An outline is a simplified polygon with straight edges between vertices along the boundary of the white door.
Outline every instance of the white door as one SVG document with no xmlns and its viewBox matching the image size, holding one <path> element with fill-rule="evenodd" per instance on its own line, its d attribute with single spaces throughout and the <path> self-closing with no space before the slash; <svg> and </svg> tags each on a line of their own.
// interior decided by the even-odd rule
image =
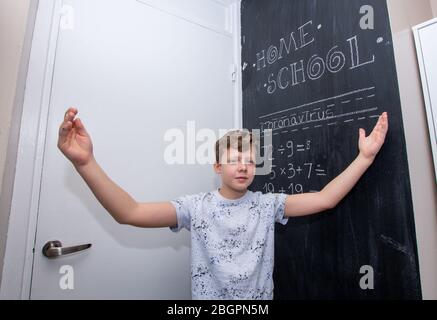
<svg viewBox="0 0 437 320">
<path fill-rule="evenodd" d="M 234 123 L 233 115 L 234 87 L 230 72 L 233 61 L 233 40 L 231 34 L 220 30 L 221 16 L 227 13 L 227 8 L 217 0 L 181 1 L 117 0 L 67 0 L 62 2 L 64 15 L 59 24 L 54 20 L 54 32 L 58 32 L 55 54 L 42 168 L 30 299 L 190 299 L 190 235 L 185 230 L 176 235 L 168 229 L 143 229 L 117 224 L 98 202 L 73 167 L 57 148 L 58 127 L 68 106 L 75 106 L 93 140 L 96 159 L 111 178 L 140 202 L 170 200 L 181 195 L 211 190 L 219 185 L 211 165 L 167 165 L 163 158 L 165 146 L 164 133 L 171 128 L 185 130 L 187 121 L 194 120 L 197 128 L 232 128 Z M 42 255 L 42 247 L 50 240 L 59 240 L 65 247 L 91 243 L 92 247 L 88 250 L 54 259 L 49 259 Z M 40 6 L 50 6 L 53 1 L 40 0 Z"/>
</svg>

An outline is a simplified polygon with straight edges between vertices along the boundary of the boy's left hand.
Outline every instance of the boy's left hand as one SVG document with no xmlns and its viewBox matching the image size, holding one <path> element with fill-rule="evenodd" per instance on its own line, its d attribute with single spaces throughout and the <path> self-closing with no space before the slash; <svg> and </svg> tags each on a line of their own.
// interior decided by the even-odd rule
<svg viewBox="0 0 437 320">
<path fill-rule="evenodd" d="M 381 148 L 385 140 L 386 134 L 388 130 L 388 116 L 386 111 L 379 118 L 379 119 L 370 135 L 367 138 L 365 135 L 365 130 L 360 128 L 359 133 L 359 146 L 360 154 L 366 158 L 373 161 L 373 160 Z"/>
</svg>

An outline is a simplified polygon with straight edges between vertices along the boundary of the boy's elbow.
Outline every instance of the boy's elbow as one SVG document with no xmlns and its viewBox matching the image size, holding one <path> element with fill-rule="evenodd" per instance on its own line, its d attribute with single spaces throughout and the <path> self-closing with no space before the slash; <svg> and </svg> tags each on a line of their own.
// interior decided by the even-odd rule
<svg viewBox="0 0 437 320">
<path fill-rule="evenodd" d="M 128 219 L 124 216 L 122 217 L 120 217 L 114 218 L 117 223 L 121 225 L 129 225 L 130 223 L 129 219 Z"/>
<path fill-rule="evenodd" d="M 323 211 L 332 209 L 336 207 L 337 203 L 337 202 L 322 192 L 321 191 L 322 207 Z"/>
<path fill-rule="evenodd" d="M 135 208 L 129 211 L 114 217 L 114 218 L 118 224 L 125 225 L 135 225 L 135 217 L 137 216 L 136 211 L 138 210 L 136 206 Z"/>
<path fill-rule="evenodd" d="M 336 203 L 332 201 L 328 201 L 328 203 L 326 205 L 325 210 L 330 210 L 336 207 Z"/>
</svg>

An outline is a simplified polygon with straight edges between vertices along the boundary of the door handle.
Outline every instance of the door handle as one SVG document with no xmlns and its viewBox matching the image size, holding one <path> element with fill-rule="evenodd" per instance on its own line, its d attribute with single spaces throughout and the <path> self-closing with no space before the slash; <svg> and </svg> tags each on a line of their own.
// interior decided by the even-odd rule
<svg viewBox="0 0 437 320">
<path fill-rule="evenodd" d="M 42 250 L 43 255 L 47 257 L 48 258 L 55 258 L 68 254 L 74 253 L 85 250 L 91 247 L 93 245 L 91 244 L 86 244 L 68 247 L 63 247 L 61 242 L 57 240 L 53 240 L 55 241 L 48 241 L 44 246 Z"/>
</svg>

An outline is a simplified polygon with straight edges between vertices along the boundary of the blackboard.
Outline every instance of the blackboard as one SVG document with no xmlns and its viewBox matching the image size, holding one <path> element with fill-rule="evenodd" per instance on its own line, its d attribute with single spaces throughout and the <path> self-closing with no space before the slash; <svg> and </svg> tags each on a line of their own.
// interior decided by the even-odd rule
<svg viewBox="0 0 437 320">
<path fill-rule="evenodd" d="M 384 146 L 372 165 L 352 190 L 334 209 L 312 216 L 290 219 L 286 226 L 277 224 L 275 229 L 274 299 L 421 299 L 421 290 L 411 192 L 402 117 L 390 26 L 386 2 L 381 0 L 273 0 L 243 0 L 241 4 L 241 18 L 243 125 L 249 129 L 272 130 L 272 145 L 263 144 L 263 151 L 274 160 L 271 174 L 256 177 L 250 189 L 264 192 L 284 192 L 288 194 L 319 191 L 349 165 L 358 154 L 358 130 L 363 127 L 369 135 L 381 112 L 387 111 L 389 115 L 389 131 Z M 262 133 L 261 142 L 266 138 Z"/>
</svg>

